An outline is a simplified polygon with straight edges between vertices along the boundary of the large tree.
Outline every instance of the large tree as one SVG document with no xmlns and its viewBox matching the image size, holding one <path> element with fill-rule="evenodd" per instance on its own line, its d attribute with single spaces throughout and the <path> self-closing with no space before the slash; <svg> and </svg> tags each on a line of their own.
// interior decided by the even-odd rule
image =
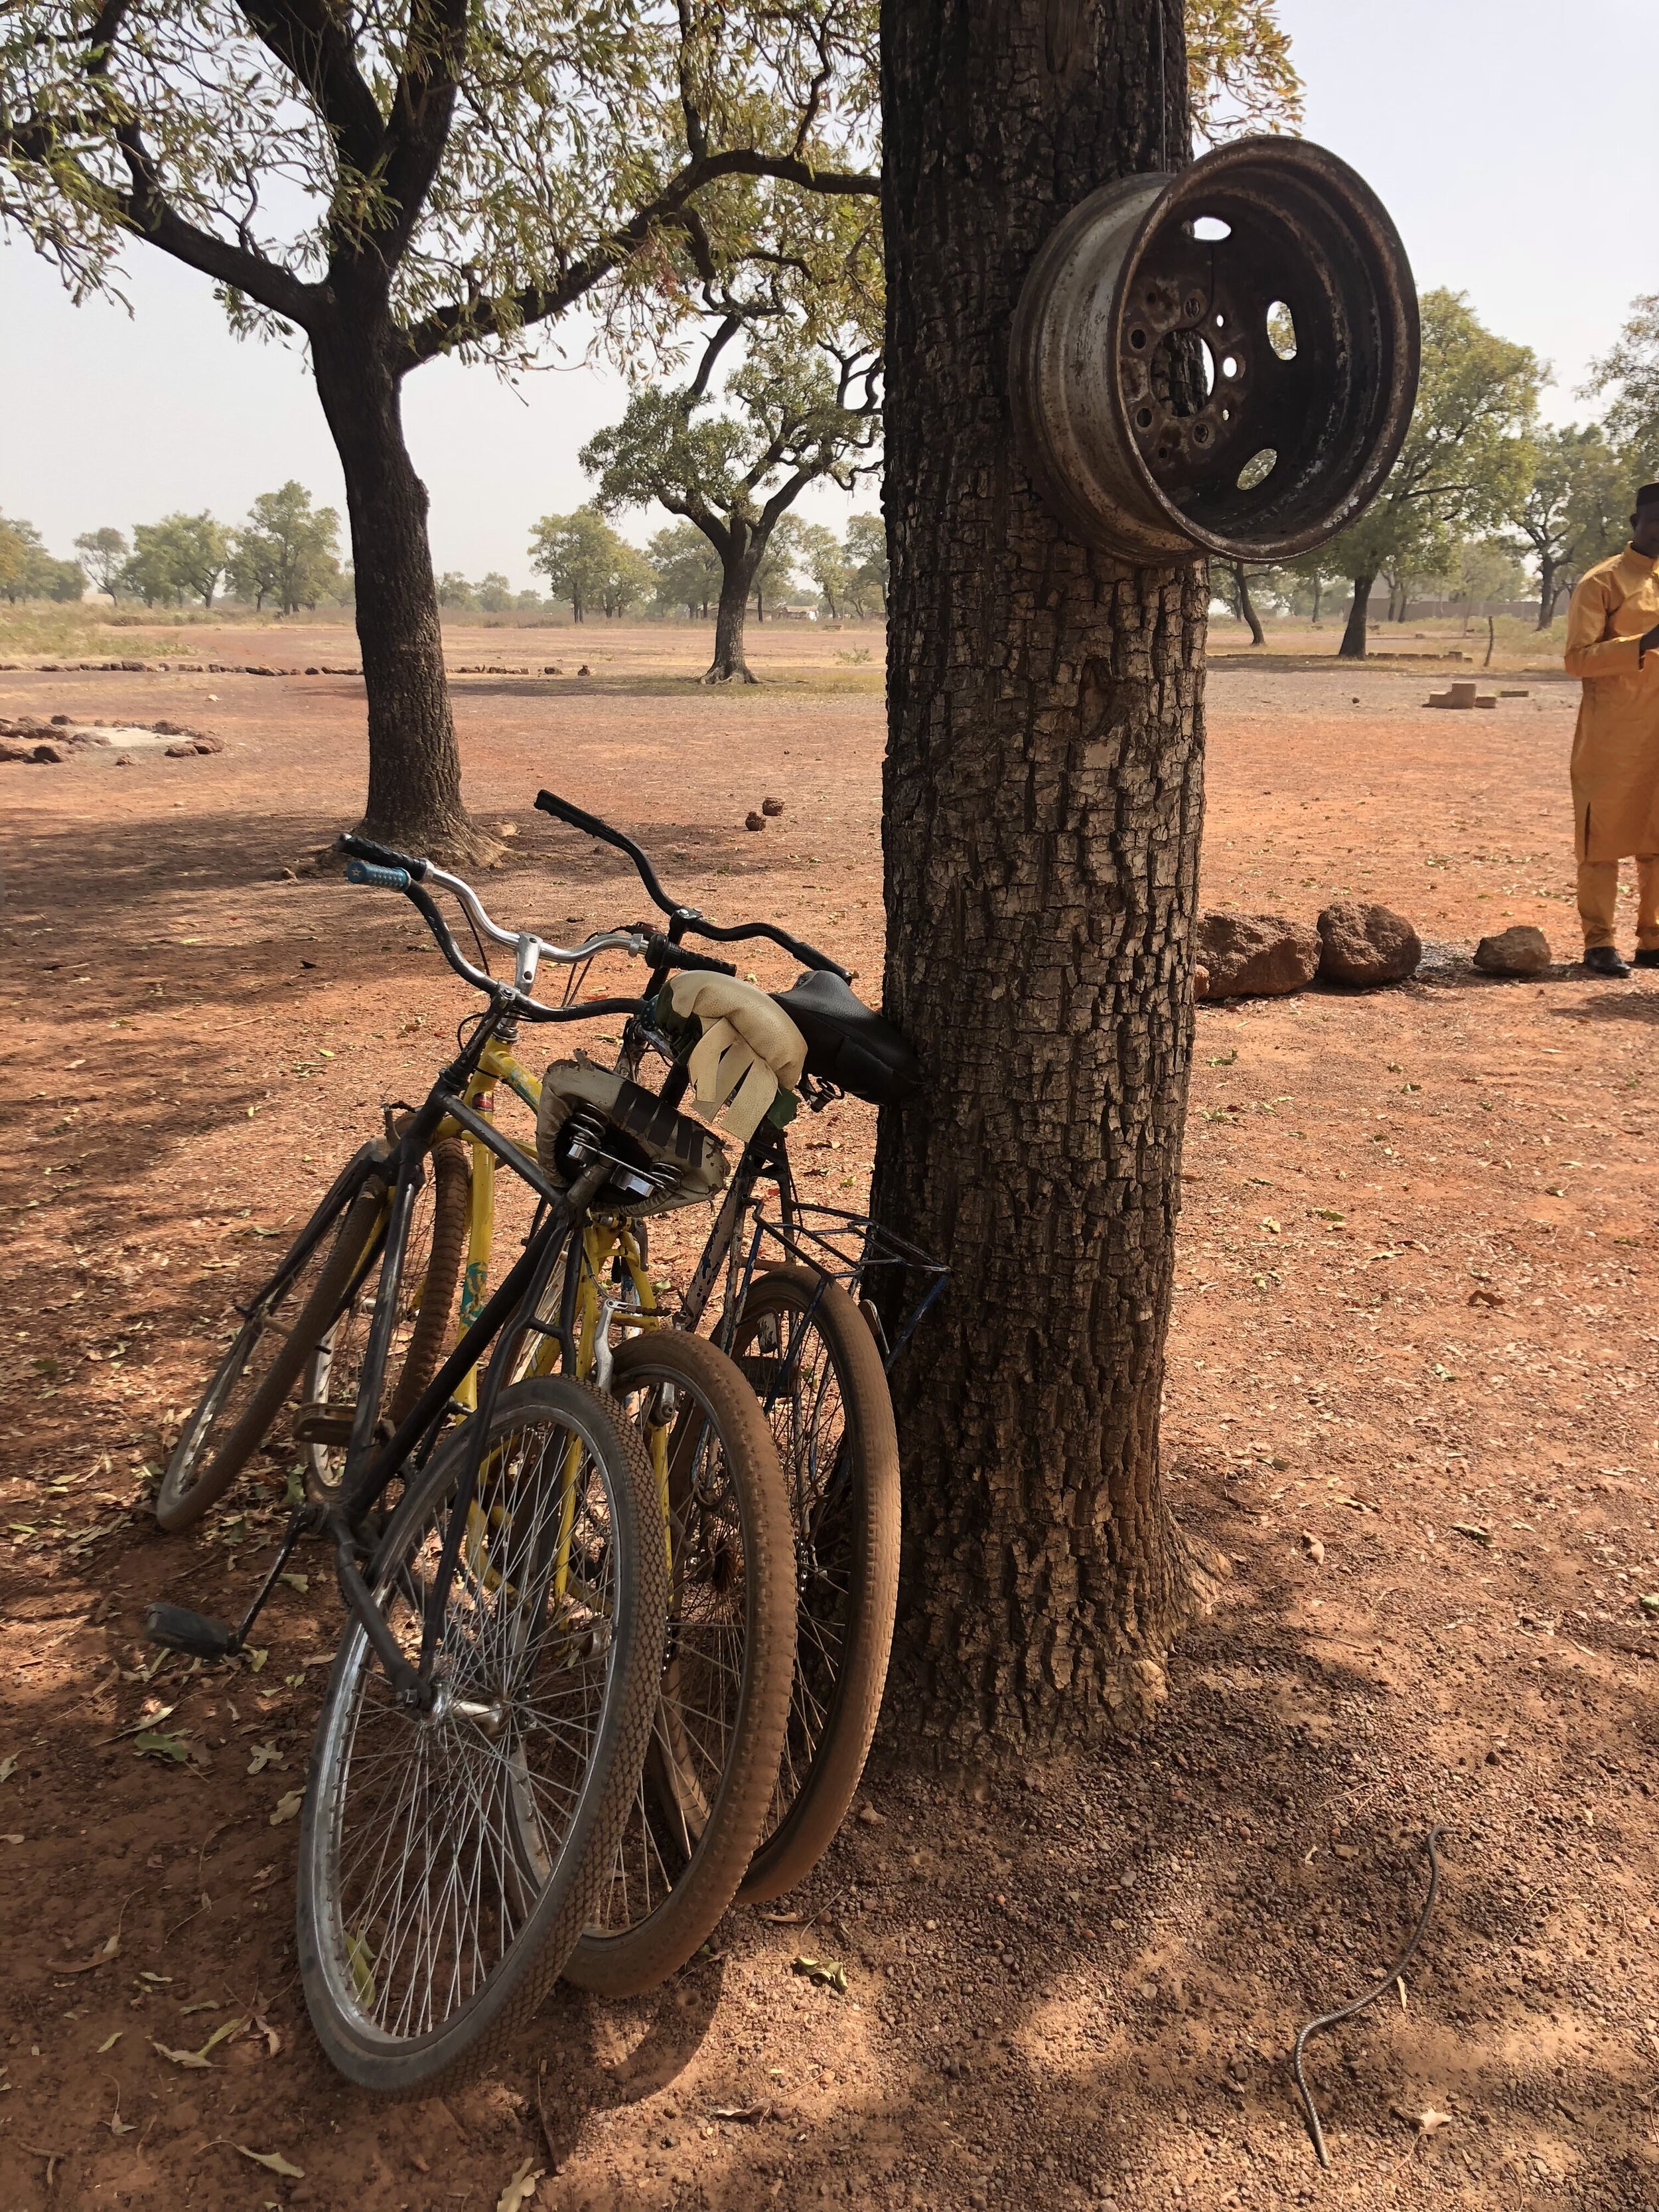
<svg viewBox="0 0 1659 2212">
<path fill-rule="evenodd" d="M 599 505 L 608 509 L 654 501 L 693 524 L 705 536 L 722 564 L 714 652 L 704 682 L 755 681 L 744 657 L 744 622 L 758 568 L 774 530 L 809 484 L 826 479 L 846 489 L 878 466 L 879 350 L 859 336 L 825 332 L 815 345 L 792 322 L 754 332 L 741 364 L 718 395 L 709 389 L 715 362 L 747 319 L 734 310 L 721 317 L 706 343 L 696 377 L 683 389 L 647 387 L 635 393 L 621 422 L 595 436 L 581 451 L 582 465 L 598 477 Z"/>
<path fill-rule="evenodd" d="M 287 617 L 339 592 L 342 581 L 337 557 L 338 516 L 332 507 L 314 508 L 309 491 L 292 478 L 274 492 L 260 495 L 252 504 L 246 524 L 234 535 L 230 570 L 236 587 L 261 607 L 267 597 L 276 599 L 281 613 Z"/>
<path fill-rule="evenodd" d="M 884 773 L 887 1010 L 917 1046 L 926 1087 L 881 1120 L 874 1195 L 878 1215 L 950 1262 L 952 1283 L 894 1381 L 905 1468 L 904 1585 L 896 1651 L 908 1725 L 949 1758 L 996 1742 L 1060 1741 L 1141 1718 L 1164 1693 L 1168 1644 L 1194 1603 L 1200 1571 L 1171 1523 L 1159 1474 L 1159 1422 L 1191 1040 L 1192 941 L 1202 805 L 1205 564 L 1142 568 L 1077 543 L 1037 496 L 1013 452 L 1007 384 L 1009 320 L 1031 258 L 1068 210 L 1110 179 L 1186 158 L 1190 125 L 1179 0 L 1003 0 L 992 36 L 975 0 L 884 0 L 882 52 L 888 295 L 889 745 Z"/>
<path fill-rule="evenodd" d="M 1637 482 L 1659 475 L 1659 292 L 1637 297 L 1613 348 L 1593 363 L 1586 393 L 1612 396 L 1606 416 L 1608 438 L 1630 458 Z"/>
<path fill-rule="evenodd" d="M 1412 424 L 1397 459 L 1374 506 L 1332 544 L 1331 567 L 1352 582 L 1353 601 L 1338 653 L 1346 658 L 1365 658 L 1370 594 L 1378 575 L 1386 570 L 1434 574 L 1455 537 L 1481 533 L 1502 520 L 1523 495 L 1535 461 L 1531 438 L 1542 373 L 1533 350 L 1493 334 L 1481 325 L 1463 295 L 1441 289 L 1422 299 L 1422 372 Z"/>
<path fill-rule="evenodd" d="M 1625 543 L 1632 485 L 1629 470 L 1598 425 L 1554 427 L 1535 436 L 1535 466 L 1523 496 L 1510 504 L 1505 519 L 1528 548 L 1539 571 L 1540 604 L 1537 628 L 1549 629 L 1562 592 L 1584 570 Z"/>
<path fill-rule="evenodd" d="M 77 292 L 116 284 L 121 249 L 137 240 L 198 270 L 217 286 L 237 327 L 301 332 L 345 478 L 368 716 L 368 830 L 392 842 L 463 856 L 485 846 L 463 807 L 426 524 L 427 496 L 404 440 L 401 386 L 409 372 L 446 353 L 516 364 L 532 356 L 542 329 L 579 301 L 597 301 L 621 329 L 660 323 L 698 276 L 771 250 L 771 209 L 795 193 L 868 194 L 873 181 L 858 161 L 868 82 L 866 0 L 613 0 L 596 7 L 556 0 L 32 0 L 0 13 L 0 221 L 20 226 Z"/>
</svg>

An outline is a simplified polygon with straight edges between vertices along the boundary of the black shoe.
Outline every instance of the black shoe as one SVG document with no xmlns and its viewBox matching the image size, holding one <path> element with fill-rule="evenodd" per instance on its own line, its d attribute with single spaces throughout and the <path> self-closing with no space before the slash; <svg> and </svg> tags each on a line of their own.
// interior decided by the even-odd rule
<svg viewBox="0 0 1659 2212">
<path fill-rule="evenodd" d="M 1588 973 L 1599 976 L 1614 979 L 1626 978 L 1631 974 L 1631 968 L 1613 946 L 1602 945 L 1588 948 L 1584 952 L 1583 964 Z"/>
<path fill-rule="evenodd" d="M 1638 968 L 1659 968 L 1659 948 L 1641 948 L 1635 952 L 1633 964 Z"/>
</svg>

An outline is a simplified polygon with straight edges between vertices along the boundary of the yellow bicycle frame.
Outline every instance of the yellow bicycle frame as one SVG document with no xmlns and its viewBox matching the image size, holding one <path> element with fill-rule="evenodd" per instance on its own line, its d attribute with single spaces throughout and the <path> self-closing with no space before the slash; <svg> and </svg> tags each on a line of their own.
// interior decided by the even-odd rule
<svg viewBox="0 0 1659 2212">
<path fill-rule="evenodd" d="M 628 1221 L 590 1220 L 585 1230 L 576 1305 L 576 1374 L 584 1380 L 595 1372 L 602 1304 L 599 1287 L 604 1271 L 619 1253 L 637 1303 L 627 1310 L 630 1321 L 646 1326 L 659 1325 L 654 1290 L 634 1230 Z M 457 1329 L 458 1342 L 481 1310 L 487 1297 L 495 1229 L 495 1180 L 497 1158 L 487 1145 L 471 1136 L 471 1174 L 468 1243 Z M 534 1114 L 539 1108 L 542 1085 L 500 1038 L 491 1038 L 466 1086 L 465 1102 L 480 1115 L 491 1115 L 495 1091 L 502 1083 Z M 568 1590 L 569 1548 L 575 1516 L 575 1483 L 580 1456 L 580 1441 L 572 1436 L 567 1449 L 554 1592 L 561 1600 Z M 504 1524 L 507 1510 L 498 1503 L 487 1516 L 476 1501 L 469 1511 L 467 1548 L 471 1569 L 491 1589 L 499 1577 L 486 1565 L 489 1523 Z M 672 1563 L 667 1456 L 668 1419 L 652 1421 L 647 1439 L 662 1510 L 671 1571 Z M 556 1339 L 543 1336 L 527 1372 L 531 1376 L 550 1373 L 560 1352 Z M 458 1385 L 455 1400 L 468 1411 L 477 1410 L 477 1369 Z M 437 1134 L 459 1133 L 459 1124 L 444 1123 Z M 534 1146 L 510 1139 L 533 1160 Z"/>
</svg>

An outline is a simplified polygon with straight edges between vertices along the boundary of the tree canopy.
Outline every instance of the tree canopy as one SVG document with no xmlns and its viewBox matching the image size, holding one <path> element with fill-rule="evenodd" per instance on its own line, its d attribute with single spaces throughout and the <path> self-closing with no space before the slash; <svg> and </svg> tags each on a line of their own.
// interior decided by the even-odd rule
<svg viewBox="0 0 1659 2212">
<path fill-rule="evenodd" d="M 1659 292 L 1638 297 L 1614 345 L 1593 364 L 1588 392 L 1612 396 L 1605 417 L 1609 441 L 1631 456 L 1632 472 L 1650 479 L 1659 476 Z"/>
</svg>

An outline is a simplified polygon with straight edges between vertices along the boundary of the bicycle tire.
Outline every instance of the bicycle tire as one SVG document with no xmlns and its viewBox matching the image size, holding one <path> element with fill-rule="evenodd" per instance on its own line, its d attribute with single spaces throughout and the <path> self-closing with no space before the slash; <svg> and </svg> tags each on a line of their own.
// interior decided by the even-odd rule
<svg viewBox="0 0 1659 2212">
<path fill-rule="evenodd" d="M 155 1502 L 156 1519 L 162 1529 L 175 1534 L 196 1524 L 230 1486 L 267 1432 L 314 1346 L 345 1300 L 373 1240 L 384 1203 L 384 1184 L 372 1171 L 380 1155 L 368 1147 L 339 1179 L 250 1305 L 246 1321 L 209 1382 L 171 1456 Z M 285 1314 L 295 1316 L 284 1334 L 279 1328 Z M 245 1395 L 238 1391 L 252 1370 L 253 1377 Z M 270 1354 L 262 1366 L 254 1366 L 263 1350 Z"/>
<path fill-rule="evenodd" d="M 386 1373 L 395 1377 L 384 1418 L 389 1432 L 397 1429 L 430 1382 L 454 1340 L 452 1328 L 469 1232 L 471 1180 L 468 1146 L 453 1135 L 434 1144 L 426 1156 L 428 1170 L 405 1246 L 398 1294 L 398 1315 L 388 1350 Z M 299 1389 L 303 1416 L 337 1407 L 343 1425 L 355 1416 L 363 1350 L 380 1282 L 379 1265 L 370 1264 L 354 1285 L 350 1300 L 306 1357 Z M 302 1441 L 306 1492 L 315 1503 L 331 1504 L 338 1498 L 344 1459 L 343 1438 L 331 1441 Z"/>
<path fill-rule="evenodd" d="M 794 1550 L 788 1502 L 771 1429 L 736 1365 L 707 1340 L 653 1328 L 628 1339 L 615 1352 L 609 1389 L 629 1407 L 645 1437 L 663 1383 L 678 1394 L 665 1451 L 675 1558 L 671 1571 L 667 1652 L 650 1744 L 626 1830 L 609 1872 L 598 1911 L 565 1967 L 565 1979 L 590 1992 L 618 1998 L 652 1990 L 687 1962 L 718 1925 L 744 1877 L 770 1808 L 790 1708 L 795 1643 Z"/>
<path fill-rule="evenodd" d="M 349 1620 L 331 1673 L 309 1765 L 300 1839 L 295 1941 L 307 2008 L 325 2056 L 358 2087 L 411 2095 L 475 2072 L 526 2025 L 553 1985 L 585 1928 L 632 1804 L 661 1675 L 668 1578 L 655 1483 L 639 1437 L 613 1400 L 562 1376 L 503 1389 L 447 1611 L 439 1666 L 447 1699 L 424 1716 L 398 1707 L 360 1621 Z M 405 1650 L 419 1648 L 419 1567 L 435 1559 L 472 1431 L 458 1430 L 411 1481 L 380 1544 L 368 1578 Z M 404 1818 L 403 1858 L 377 1815 Z M 574 1567 L 562 1595 L 555 1593 L 561 1553 Z M 573 1486 L 568 1450 L 575 1443 L 584 1455 Z"/>
<path fill-rule="evenodd" d="M 775 1899 L 803 1880 L 834 1839 L 863 1774 L 884 1692 L 897 1601 L 900 1523 L 899 1462 L 894 1415 L 880 1354 L 866 1323 L 845 1291 L 805 1266 L 787 1265 L 756 1273 L 737 1319 L 732 1352 L 771 1421 L 789 1499 L 797 1554 L 798 1626 L 791 1716 L 769 1819 L 738 1896 L 744 1902 Z M 830 1467 L 820 1464 L 825 1437 L 802 1418 L 828 1406 L 830 1381 L 839 1397 L 842 1419 Z"/>
</svg>

